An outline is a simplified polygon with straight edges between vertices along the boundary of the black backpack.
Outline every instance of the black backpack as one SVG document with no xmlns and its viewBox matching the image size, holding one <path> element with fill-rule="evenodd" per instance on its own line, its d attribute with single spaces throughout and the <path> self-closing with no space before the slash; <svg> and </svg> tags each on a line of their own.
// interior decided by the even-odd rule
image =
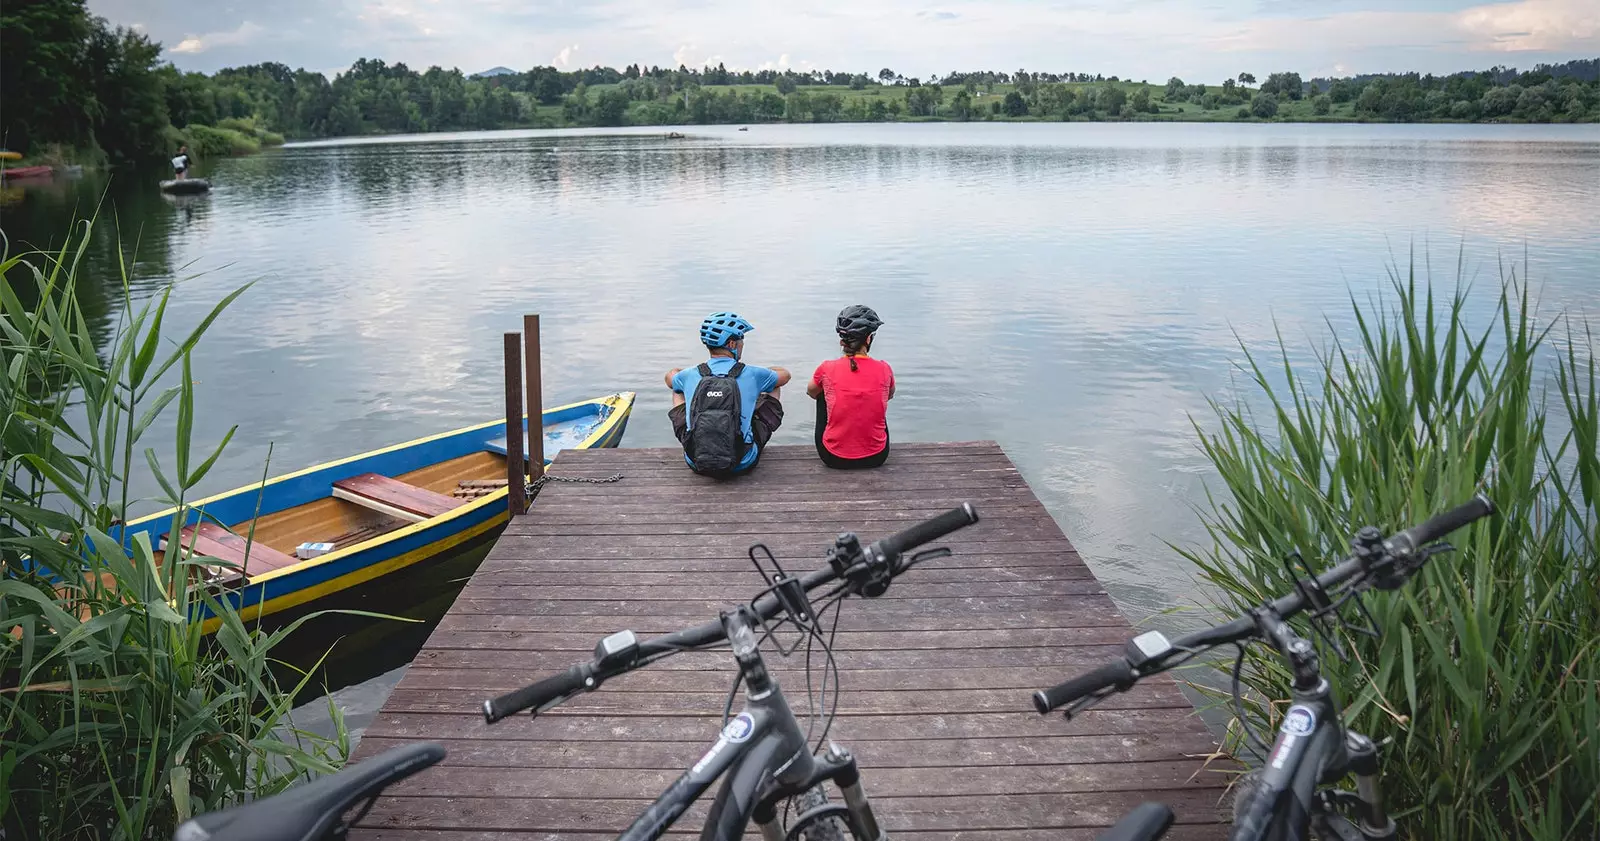
<svg viewBox="0 0 1600 841">
<path fill-rule="evenodd" d="M 745 365 L 738 361 L 726 374 L 714 374 L 707 363 L 701 363 L 697 369 L 701 376 L 688 406 L 688 433 L 683 446 L 695 472 L 706 475 L 724 477 L 731 475 L 744 459 L 748 446 L 742 430 L 742 402 L 737 380 Z"/>
</svg>

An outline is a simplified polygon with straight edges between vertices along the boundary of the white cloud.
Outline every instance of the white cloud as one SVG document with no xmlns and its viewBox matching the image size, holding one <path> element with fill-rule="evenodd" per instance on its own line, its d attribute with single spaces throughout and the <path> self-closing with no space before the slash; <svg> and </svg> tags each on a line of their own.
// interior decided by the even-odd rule
<svg viewBox="0 0 1600 841">
<path fill-rule="evenodd" d="M 171 48 L 171 52 L 179 54 L 198 54 L 217 47 L 244 45 L 251 43 L 263 30 L 261 26 L 247 20 L 231 31 L 211 33 L 199 36 L 188 35 L 179 44 Z"/>
<path fill-rule="evenodd" d="M 1220 49 L 1236 51 L 1262 51 L 1282 49 L 1288 44 L 1353 51 L 1380 48 L 1422 48 L 1434 50 L 1499 51 L 1564 51 L 1587 52 L 1600 50 L 1600 4 L 1591 0 L 1516 0 L 1477 6 L 1458 11 L 1354 11 L 1309 19 L 1281 18 L 1253 20 L 1216 38 L 1213 43 Z"/>
<path fill-rule="evenodd" d="M 1525 65 L 1600 54 L 1600 3 L 1595 0 L 1465 0 L 1452 12 L 1436 2 L 1274 4 L 1266 15 L 1262 0 L 1005 0 L 820 0 L 803 4 L 753 0 L 278 0 L 248 13 L 260 32 L 240 32 L 241 15 L 225 4 L 192 4 L 180 10 L 163 0 L 90 0 L 90 8 L 114 21 L 141 21 L 186 69 L 204 70 L 268 60 L 309 67 L 345 66 L 362 56 L 422 67 L 437 64 L 471 72 L 498 64 L 519 69 L 548 63 L 563 67 L 726 63 L 731 68 L 823 68 L 875 72 L 886 66 L 909 76 L 978 68 L 1097 72 L 1135 78 L 1222 79 L 1247 69 L 1259 74 L 1287 68 L 1314 75 L 1338 67 L 1352 73 L 1391 71 L 1452 72 L 1502 62 Z M 1497 54 L 1518 53 L 1511 63 Z"/>
<path fill-rule="evenodd" d="M 1459 13 L 1456 23 L 1461 29 L 1479 39 L 1475 45 L 1481 49 L 1512 51 L 1579 50 L 1600 48 L 1600 3 L 1593 0 L 1522 0 L 1515 2 L 1481 6 Z"/>
</svg>

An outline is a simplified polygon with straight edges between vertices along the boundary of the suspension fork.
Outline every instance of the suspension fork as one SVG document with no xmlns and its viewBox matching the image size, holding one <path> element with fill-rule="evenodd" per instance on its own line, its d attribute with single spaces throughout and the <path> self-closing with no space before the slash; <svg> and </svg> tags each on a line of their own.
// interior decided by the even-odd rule
<svg viewBox="0 0 1600 841">
<path fill-rule="evenodd" d="M 783 841 L 787 833 L 778 813 L 779 804 L 789 798 L 799 795 L 824 782 L 832 781 L 840 790 L 852 827 L 852 833 L 869 841 L 887 841 L 887 836 L 880 827 L 862 785 L 856 760 L 848 750 L 837 744 L 831 744 L 828 754 L 815 758 L 811 774 L 784 784 L 776 781 L 756 805 L 751 818 L 761 830 L 763 841 Z"/>
<path fill-rule="evenodd" d="M 1370 841 L 1387 841 L 1397 836 L 1397 828 L 1385 809 L 1379 783 L 1380 771 L 1376 746 L 1369 737 L 1346 730 L 1345 743 L 1349 770 L 1355 777 L 1357 789 L 1352 803 L 1357 813 L 1358 827 L 1364 838 Z"/>
</svg>

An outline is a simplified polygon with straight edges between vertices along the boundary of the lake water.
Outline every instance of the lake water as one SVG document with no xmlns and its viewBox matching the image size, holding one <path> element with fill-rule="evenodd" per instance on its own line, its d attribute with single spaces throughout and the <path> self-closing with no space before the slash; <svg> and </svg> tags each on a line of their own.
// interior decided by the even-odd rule
<svg viewBox="0 0 1600 841">
<path fill-rule="evenodd" d="M 1196 596 L 1190 571 L 1165 542 L 1190 543 L 1202 536 L 1193 510 L 1211 473 L 1190 422 L 1209 423 L 1206 397 L 1233 398 L 1240 344 L 1268 351 L 1280 330 L 1299 359 L 1332 330 L 1350 330 L 1348 298 L 1382 291 L 1390 262 L 1431 257 L 1436 280 L 1453 284 L 1458 256 L 1484 296 L 1495 290 L 1500 264 L 1528 260 L 1546 307 L 1600 311 L 1600 128 L 1592 126 L 1352 126 L 1128 124 L 922 125 L 690 127 L 679 141 L 664 132 L 503 132 L 318 142 L 202 166 L 217 188 L 207 197 L 173 201 L 157 194 L 152 173 L 28 188 L 0 212 L 12 242 L 58 243 L 68 219 L 105 197 L 100 225 L 140 244 L 135 273 L 141 295 L 184 277 L 169 323 L 193 323 L 224 293 L 250 280 L 257 283 L 213 328 L 196 363 L 201 438 L 214 440 L 235 422 L 241 429 L 207 483 L 217 490 L 259 479 L 270 442 L 274 473 L 494 417 L 502 410 L 501 332 L 519 329 L 521 313 L 542 313 L 548 404 L 626 389 L 641 393 L 624 446 L 672 446 L 662 371 L 700 358 L 696 327 L 706 312 L 732 308 L 755 324 L 746 358 L 806 374 L 836 350 L 831 319 L 845 304 L 869 303 L 886 319 L 875 349 L 898 373 L 890 420 L 896 440 L 998 439 L 1122 607 L 1136 620 Z M 778 443 L 810 443 L 811 414 L 795 389 Z M 90 263 L 106 279 L 111 251 L 100 249 Z"/>
</svg>

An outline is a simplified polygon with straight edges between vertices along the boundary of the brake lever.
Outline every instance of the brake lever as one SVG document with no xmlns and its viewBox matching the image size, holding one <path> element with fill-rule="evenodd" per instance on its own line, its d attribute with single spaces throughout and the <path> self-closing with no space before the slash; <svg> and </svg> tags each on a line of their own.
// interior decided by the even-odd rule
<svg viewBox="0 0 1600 841">
<path fill-rule="evenodd" d="M 908 570 L 916 564 L 935 559 L 952 556 L 952 551 L 946 547 L 937 547 L 916 552 L 908 558 L 902 558 L 897 568 L 893 574 L 898 575 Z"/>
<path fill-rule="evenodd" d="M 1118 692 L 1114 689 L 1104 689 L 1084 697 L 1065 706 L 1061 710 L 1063 719 L 1070 722 L 1075 716 L 1092 708 L 1105 699 Z"/>
</svg>

